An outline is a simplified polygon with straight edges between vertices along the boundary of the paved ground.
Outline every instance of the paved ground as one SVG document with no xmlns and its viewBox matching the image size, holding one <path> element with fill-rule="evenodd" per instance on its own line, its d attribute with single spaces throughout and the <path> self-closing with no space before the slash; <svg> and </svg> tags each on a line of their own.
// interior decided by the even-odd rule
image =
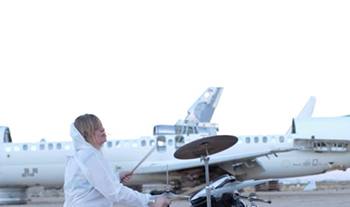
<svg viewBox="0 0 350 207">
<path fill-rule="evenodd" d="M 328 190 L 324 191 L 304 192 L 270 192 L 260 193 L 261 198 L 273 200 L 271 205 L 267 204 L 262 204 L 258 206 L 263 207 L 310 207 L 327 207 L 331 206 L 338 207 L 350 207 L 350 190 Z"/>
<path fill-rule="evenodd" d="M 313 206 L 322 207 L 327 207 L 331 206 L 340 207 L 350 207 L 350 190 L 327 190 L 325 191 L 303 192 L 265 192 L 259 193 L 260 197 L 264 199 L 268 199 L 272 200 L 272 204 L 260 204 L 257 206 L 262 207 L 309 207 Z M 11 205 L 13 206 L 4 205 L 3 207 L 63 207 L 63 198 L 61 197 L 35 198 L 34 196 L 28 204 L 24 205 Z M 188 207 L 190 206 L 189 202 L 183 201 L 172 202 L 171 207 Z"/>
</svg>

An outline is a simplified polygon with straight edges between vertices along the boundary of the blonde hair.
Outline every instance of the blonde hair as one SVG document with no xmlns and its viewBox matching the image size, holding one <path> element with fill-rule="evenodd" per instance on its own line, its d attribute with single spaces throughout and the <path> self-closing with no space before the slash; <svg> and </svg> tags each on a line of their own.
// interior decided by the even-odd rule
<svg viewBox="0 0 350 207">
<path fill-rule="evenodd" d="M 100 120 L 96 115 L 90 114 L 85 114 L 80 116 L 75 119 L 74 124 L 75 127 L 80 133 L 84 138 L 85 140 L 91 144 L 94 144 L 92 138 L 93 140 L 94 133 L 96 130 L 102 127 L 102 124 Z"/>
</svg>

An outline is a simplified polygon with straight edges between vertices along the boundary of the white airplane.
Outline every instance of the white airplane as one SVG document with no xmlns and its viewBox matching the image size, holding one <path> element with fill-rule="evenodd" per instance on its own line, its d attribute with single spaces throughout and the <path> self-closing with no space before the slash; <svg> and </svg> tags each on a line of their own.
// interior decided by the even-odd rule
<svg viewBox="0 0 350 207">
<path fill-rule="evenodd" d="M 350 116 L 327 118 L 313 118 L 312 114 L 316 99 L 312 97 L 297 117 L 293 120 L 291 129 L 284 135 L 239 136 L 237 144 L 221 152 L 210 156 L 210 174 L 214 175 L 218 173 L 229 173 L 235 176 L 238 180 L 278 178 L 292 177 L 317 174 L 336 169 L 344 170 L 350 166 L 350 155 L 349 151 L 350 133 L 346 128 L 350 123 Z M 165 182 L 165 172 L 169 171 L 172 183 L 195 184 L 199 174 L 203 174 L 203 164 L 200 159 L 182 160 L 175 159 L 173 155 L 176 150 L 185 144 L 200 138 L 216 135 L 218 129 L 216 124 L 209 123 L 222 92 L 222 88 L 208 88 L 189 110 L 186 119 L 174 125 L 159 125 L 154 127 L 154 135 L 131 140 L 109 140 L 102 149 L 116 170 L 131 170 L 156 145 L 156 149 L 135 172 L 130 184 L 135 185 L 143 183 Z M 0 146 L 0 188 L 3 196 L 0 201 L 4 203 L 25 202 L 25 190 L 28 186 L 39 185 L 47 187 L 59 187 L 63 185 L 63 176 L 65 159 L 66 155 L 72 153 L 72 147 L 71 142 L 11 143 L 11 138 L 7 127 L 2 127 L 3 142 Z"/>
</svg>

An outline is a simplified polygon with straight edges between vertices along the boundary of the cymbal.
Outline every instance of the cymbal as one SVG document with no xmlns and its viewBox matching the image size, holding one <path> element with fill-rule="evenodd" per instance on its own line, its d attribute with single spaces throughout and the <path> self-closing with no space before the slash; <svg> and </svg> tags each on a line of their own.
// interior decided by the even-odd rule
<svg viewBox="0 0 350 207">
<path fill-rule="evenodd" d="M 200 158 L 200 157 L 209 155 L 217 153 L 226 149 L 234 145 L 238 140 L 238 138 L 234 136 L 226 135 L 219 135 L 215 136 L 205 137 L 191 142 L 186 144 L 175 151 L 177 152 L 174 153 L 174 157 L 178 159 L 187 159 Z"/>
</svg>

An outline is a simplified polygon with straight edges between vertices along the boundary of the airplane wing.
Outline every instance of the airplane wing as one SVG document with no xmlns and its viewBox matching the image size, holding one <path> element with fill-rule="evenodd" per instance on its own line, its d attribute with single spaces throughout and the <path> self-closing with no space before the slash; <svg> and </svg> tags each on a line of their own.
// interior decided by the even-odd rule
<svg viewBox="0 0 350 207">
<path fill-rule="evenodd" d="M 219 159 L 215 162 L 218 163 L 228 163 L 226 162 L 233 163 L 243 163 L 243 162 L 255 160 L 257 158 L 265 156 L 269 157 L 269 155 L 272 155 L 277 157 L 279 153 L 287 152 L 295 150 L 297 150 L 297 148 L 278 148 L 271 150 L 267 151 L 250 153 L 245 153 L 241 155 L 236 155 L 238 156 L 233 159 L 232 158 L 228 160 L 223 162 Z M 212 161 L 210 162 L 214 164 Z"/>
<path fill-rule="evenodd" d="M 270 155 L 277 157 L 279 153 L 290 152 L 288 151 L 298 150 L 298 148 L 278 148 L 280 149 L 276 149 L 264 152 L 260 152 L 252 153 L 244 155 L 239 158 L 236 159 L 223 162 L 217 164 L 220 168 L 233 175 L 238 179 L 236 180 L 245 180 L 246 173 L 251 170 L 265 171 L 265 170 L 262 166 L 257 160 L 257 158 L 265 156 L 269 158 Z"/>
<path fill-rule="evenodd" d="M 232 165 L 242 163 L 255 161 L 257 158 L 272 155 L 277 157 L 279 153 L 288 152 L 297 149 L 295 148 L 278 148 L 272 150 L 260 152 L 251 153 L 247 153 L 235 155 L 222 155 L 218 154 L 210 156 L 209 165 L 217 165 L 221 167 L 230 166 L 232 169 Z M 198 167 L 205 165 L 200 161 L 200 157 L 196 159 L 182 160 L 173 159 L 175 160 L 165 166 L 164 161 L 145 162 L 138 172 L 143 173 L 154 173 L 165 172 L 166 170 L 170 171 L 174 171 L 188 169 Z"/>
</svg>

